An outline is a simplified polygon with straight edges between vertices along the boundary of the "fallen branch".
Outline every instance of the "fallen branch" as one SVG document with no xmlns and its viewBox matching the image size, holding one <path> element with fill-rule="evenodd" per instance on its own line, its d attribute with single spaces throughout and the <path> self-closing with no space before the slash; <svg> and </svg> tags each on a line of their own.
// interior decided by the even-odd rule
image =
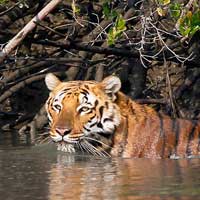
<svg viewBox="0 0 200 200">
<path fill-rule="evenodd" d="M 0 63 L 2 63 L 5 58 L 15 49 L 26 36 L 26 35 L 36 27 L 36 23 L 34 22 L 38 22 L 44 19 L 48 14 L 50 12 L 54 9 L 57 4 L 61 2 L 61 0 L 53 0 L 43 8 L 28 24 L 13 38 L 8 42 L 8 43 L 3 49 L 0 53 Z"/>
</svg>

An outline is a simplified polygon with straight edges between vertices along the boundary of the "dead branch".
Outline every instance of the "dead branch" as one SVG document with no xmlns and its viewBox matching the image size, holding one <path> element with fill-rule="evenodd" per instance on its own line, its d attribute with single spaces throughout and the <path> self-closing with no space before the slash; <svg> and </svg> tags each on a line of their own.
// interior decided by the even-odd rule
<svg viewBox="0 0 200 200">
<path fill-rule="evenodd" d="M 48 14 L 49 13 L 55 8 L 57 4 L 61 2 L 61 0 L 53 0 L 43 8 L 28 24 L 13 38 L 9 41 L 7 45 L 4 47 L 0 53 L 0 63 L 4 62 L 3 61 L 10 53 L 11 52 L 16 48 L 26 36 L 27 34 L 35 28 L 36 24 L 35 22 L 38 22 L 44 19 Z"/>
<path fill-rule="evenodd" d="M 68 41 L 64 41 L 60 42 L 61 41 L 43 40 L 39 40 L 37 41 L 33 41 L 34 43 L 39 44 L 51 46 L 58 47 L 69 50 L 70 49 L 75 49 L 81 51 L 88 51 L 94 53 L 104 54 L 109 55 L 123 56 L 128 57 L 132 56 L 133 57 L 138 57 L 139 55 L 137 51 L 132 52 L 134 51 L 123 49 L 123 48 L 105 47 L 93 46 L 88 44 L 82 43 L 76 43 L 74 40 L 73 43 Z"/>
</svg>

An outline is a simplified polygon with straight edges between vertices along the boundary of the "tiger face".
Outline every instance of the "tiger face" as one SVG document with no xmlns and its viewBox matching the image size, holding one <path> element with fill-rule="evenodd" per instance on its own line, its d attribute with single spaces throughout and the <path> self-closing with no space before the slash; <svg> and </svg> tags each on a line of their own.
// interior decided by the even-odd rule
<svg viewBox="0 0 200 200">
<path fill-rule="evenodd" d="M 114 103 L 116 98 L 116 93 L 120 90 L 121 84 L 120 80 L 117 77 L 113 76 L 108 77 L 99 83 L 92 81 L 76 81 L 62 82 L 54 75 L 50 73 L 46 75 L 45 81 L 48 88 L 51 91 L 48 99 L 46 103 L 46 109 L 50 125 L 50 135 L 53 141 L 58 144 L 58 150 L 69 152 L 74 152 L 78 149 L 90 152 L 90 153 L 103 155 L 107 154 L 105 150 L 109 149 L 112 142 L 112 136 L 116 128 L 120 123 L 120 112 L 118 106 Z"/>
</svg>

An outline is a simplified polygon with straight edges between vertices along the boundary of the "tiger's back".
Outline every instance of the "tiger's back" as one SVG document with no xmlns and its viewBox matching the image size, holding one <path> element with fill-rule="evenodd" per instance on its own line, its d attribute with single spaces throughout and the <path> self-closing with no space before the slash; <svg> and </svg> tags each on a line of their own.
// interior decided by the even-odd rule
<svg viewBox="0 0 200 200">
<path fill-rule="evenodd" d="M 120 155 L 123 157 L 133 157 L 162 158 L 175 158 L 192 156 L 196 155 L 200 155 L 200 126 L 199 122 L 195 121 L 191 121 L 183 119 L 173 119 L 166 115 L 163 115 L 157 112 L 149 106 L 143 105 L 138 104 L 128 98 L 127 103 L 119 103 L 121 108 L 124 126 L 123 131 L 116 131 L 115 138 L 115 143 L 121 144 L 115 146 L 112 150 L 112 154 L 116 155 Z M 122 93 L 122 98 L 124 98 Z"/>
<path fill-rule="evenodd" d="M 120 92 L 121 82 L 117 77 L 113 76 L 105 78 L 102 82 L 98 83 L 90 81 L 80 81 L 62 82 L 52 74 L 48 74 L 46 78 L 47 87 L 52 91 L 46 105 L 48 116 L 50 120 L 50 134 L 52 138 L 58 145 L 58 149 L 69 152 L 73 152 L 77 150 L 86 151 L 95 155 L 104 156 L 113 155 L 111 156 L 134 157 L 161 158 L 171 157 L 175 158 L 179 157 L 200 156 L 200 127 L 199 123 L 181 119 L 172 119 L 167 116 L 158 113 L 150 107 L 145 105 L 141 105 L 136 103 L 124 94 Z"/>
</svg>

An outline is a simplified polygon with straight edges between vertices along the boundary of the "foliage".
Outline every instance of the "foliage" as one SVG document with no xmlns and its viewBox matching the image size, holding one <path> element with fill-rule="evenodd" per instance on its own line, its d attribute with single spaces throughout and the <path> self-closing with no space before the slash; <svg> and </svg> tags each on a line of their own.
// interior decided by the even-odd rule
<svg viewBox="0 0 200 200">
<path fill-rule="evenodd" d="M 172 4 L 170 0 L 158 0 L 157 4 L 158 4 L 157 12 L 159 16 L 164 16 L 168 13 L 170 14 L 171 18 L 175 20 L 179 24 L 178 29 L 178 30 L 182 36 L 187 37 L 193 36 L 196 31 L 200 30 L 200 9 L 197 2 L 195 1 L 192 3 L 191 8 L 191 9 L 184 6 L 183 4 L 175 2 L 173 3 Z"/>
<path fill-rule="evenodd" d="M 123 31 L 127 30 L 126 29 L 126 21 L 124 20 L 122 15 L 117 13 L 116 10 L 112 9 L 111 8 L 109 1 L 106 1 L 103 5 L 103 13 L 105 17 L 105 18 L 110 19 L 113 21 L 113 25 L 110 28 L 108 32 L 107 39 L 108 46 L 109 45 L 113 45 L 118 38 L 122 35 Z"/>
<path fill-rule="evenodd" d="M 197 11 L 193 13 L 190 11 L 188 11 L 184 17 L 180 19 L 180 25 L 179 29 L 180 33 L 184 36 L 192 36 L 196 31 L 200 30 L 200 9 L 197 10 Z"/>
<path fill-rule="evenodd" d="M 5 4 L 10 0 L 0 0 L 0 4 Z"/>
<path fill-rule="evenodd" d="M 117 17 L 113 27 L 111 27 L 108 33 L 108 37 L 107 39 L 108 45 L 113 45 L 118 38 L 120 37 L 124 30 L 125 32 L 126 28 L 125 23 L 126 25 L 126 23 L 122 16 L 123 15 L 121 15 L 117 16 Z"/>
<path fill-rule="evenodd" d="M 74 13 L 79 13 L 80 11 L 80 7 L 79 9 L 75 2 L 75 0 L 73 0 L 71 4 L 72 10 L 73 13 L 76 14 Z"/>
<path fill-rule="evenodd" d="M 170 4 L 169 8 L 170 10 L 170 14 L 173 18 L 178 19 L 179 18 L 181 14 L 181 10 L 182 8 L 181 4 L 177 3 L 172 3 L 173 4 Z"/>
</svg>

